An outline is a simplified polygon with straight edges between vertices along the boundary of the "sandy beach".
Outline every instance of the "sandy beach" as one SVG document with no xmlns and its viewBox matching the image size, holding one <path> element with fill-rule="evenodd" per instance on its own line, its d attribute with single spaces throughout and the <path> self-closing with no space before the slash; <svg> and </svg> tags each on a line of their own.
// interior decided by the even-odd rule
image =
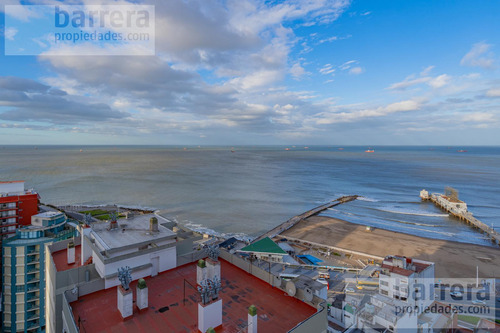
<svg viewBox="0 0 500 333">
<path fill-rule="evenodd" d="M 328 217 L 314 216 L 300 222 L 281 235 L 288 236 L 323 244 L 365 253 L 380 256 L 393 255 L 401 255 L 436 262 L 435 274 L 437 278 L 476 278 L 476 266 L 479 266 L 479 278 L 488 278 L 500 276 L 500 247 L 491 247 L 448 241 L 431 239 L 379 229 L 371 231 L 366 231 L 365 226 L 354 224 L 341 220 Z"/>
</svg>

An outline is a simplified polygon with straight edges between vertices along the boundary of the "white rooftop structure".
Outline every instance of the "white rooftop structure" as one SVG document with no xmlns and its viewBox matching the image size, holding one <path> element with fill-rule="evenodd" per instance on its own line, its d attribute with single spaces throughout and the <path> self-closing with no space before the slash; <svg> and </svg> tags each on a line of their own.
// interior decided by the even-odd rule
<svg viewBox="0 0 500 333">
<path fill-rule="evenodd" d="M 135 215 L 134 217 L 127 219 L 118 219 L 118 228 L 109 230 L 109 222 L 98 222 L 92 224 L 92 231 L 102 250 L 108 250 L 145 242 L 162 242 L 166 239 L 170 240 L 176 237 L 176 233 L 160 224 L 169 221 L 158 215 L 152 214 L 145 214 L 143 215 Z M 158 231 L 150 231 L 150 219 L 155 216 L 158 220 Z"/>
<path fill-rule="evenodd" d="M 83 228 L 81 233 L 82 237 L 81 246 L 81 264 L 83 265 L 89 260 L 95 263 L 95 267 L 98 273 L 105 281 L 105 288 L 109 288 L 120 284 L 117 275 L 118 268 L 127 266 L 131 268 L 133 280 L 150 276 L 155 276 L 159 273 L 176 267 L 177 261 L 177 252 L 176 247 L 178 240 L 178 234 L 162 225 L 170 221 L 157 214 L 142 214 L 127 218 L 118 219 L 116 223 L 108 222 L 97 222 L 92 224 L 90 228 Z"/>
<path fill-rule="evenodd" d="M 0 197 L 4 197 L 22 195 L 34 193 L 36 193 L 33 189 L 25 190 L 25 181 L 0 181 Z"/>
</svg>

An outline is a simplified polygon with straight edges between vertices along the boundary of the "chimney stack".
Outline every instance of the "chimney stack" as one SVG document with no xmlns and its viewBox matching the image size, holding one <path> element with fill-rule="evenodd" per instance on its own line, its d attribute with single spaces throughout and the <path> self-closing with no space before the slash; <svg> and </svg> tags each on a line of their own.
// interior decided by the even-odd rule
<svg viewBox="0 0 500 333">
<path fill-rule="evenodd" d="M 73 241 L 70 241 L 67 246 L 67 263 L 70 264 L 74 264 L 75 262 L 75 245 Z"/>
<path fill-rule="evenodd" d="M 150 232 L 156 232 L 160 231 L 158 229 L 158 221 L 156 217 L 151 217 L 150 220 Z"/>
</svg>

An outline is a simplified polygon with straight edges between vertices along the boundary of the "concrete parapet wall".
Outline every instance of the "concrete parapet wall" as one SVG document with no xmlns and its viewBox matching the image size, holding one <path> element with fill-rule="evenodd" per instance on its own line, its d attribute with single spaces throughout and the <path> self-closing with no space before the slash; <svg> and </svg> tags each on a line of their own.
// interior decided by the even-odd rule
<svg viewBox="0 0 500 333">
<path fill-rule="evenodd" d="M 293 328 L 287 332 L 289 333 L 311 333 L 313 332 L 324 333 L 328 331 L 328 316 L 326 302 L 322 301 L 324 302 L 318 305 L 319 309 L 315 314 L 303 321 Z"/>
<path fill-rule="evenodd" d="M 76 325 L 76 321 L 74 320 L 72 311 L 68 301 L 64 293 L 63 292 L 62 299 L 62 323 L 63 329 L 62 331 L 70 333 L 78 333 L 79 331 Z"/>
</svg>

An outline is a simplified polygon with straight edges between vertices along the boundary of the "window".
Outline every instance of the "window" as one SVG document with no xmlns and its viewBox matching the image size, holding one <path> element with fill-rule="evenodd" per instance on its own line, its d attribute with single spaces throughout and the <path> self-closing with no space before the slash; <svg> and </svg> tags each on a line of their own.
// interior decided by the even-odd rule
<svg viewBox="0 0 500 333">
<path fill-rule="evenodd" d="M 380 284 L 384 286 L 388 286 L 388 282 L 383 280 L 382 281 L 381 279 Z"/>
<path fill-rule="evenodd" d="M 382 295 L 386 295 L 387 296 L 388 295 L 388 291 L 384 290 L 380 290 L 380 292 Z"/>
</svg>

